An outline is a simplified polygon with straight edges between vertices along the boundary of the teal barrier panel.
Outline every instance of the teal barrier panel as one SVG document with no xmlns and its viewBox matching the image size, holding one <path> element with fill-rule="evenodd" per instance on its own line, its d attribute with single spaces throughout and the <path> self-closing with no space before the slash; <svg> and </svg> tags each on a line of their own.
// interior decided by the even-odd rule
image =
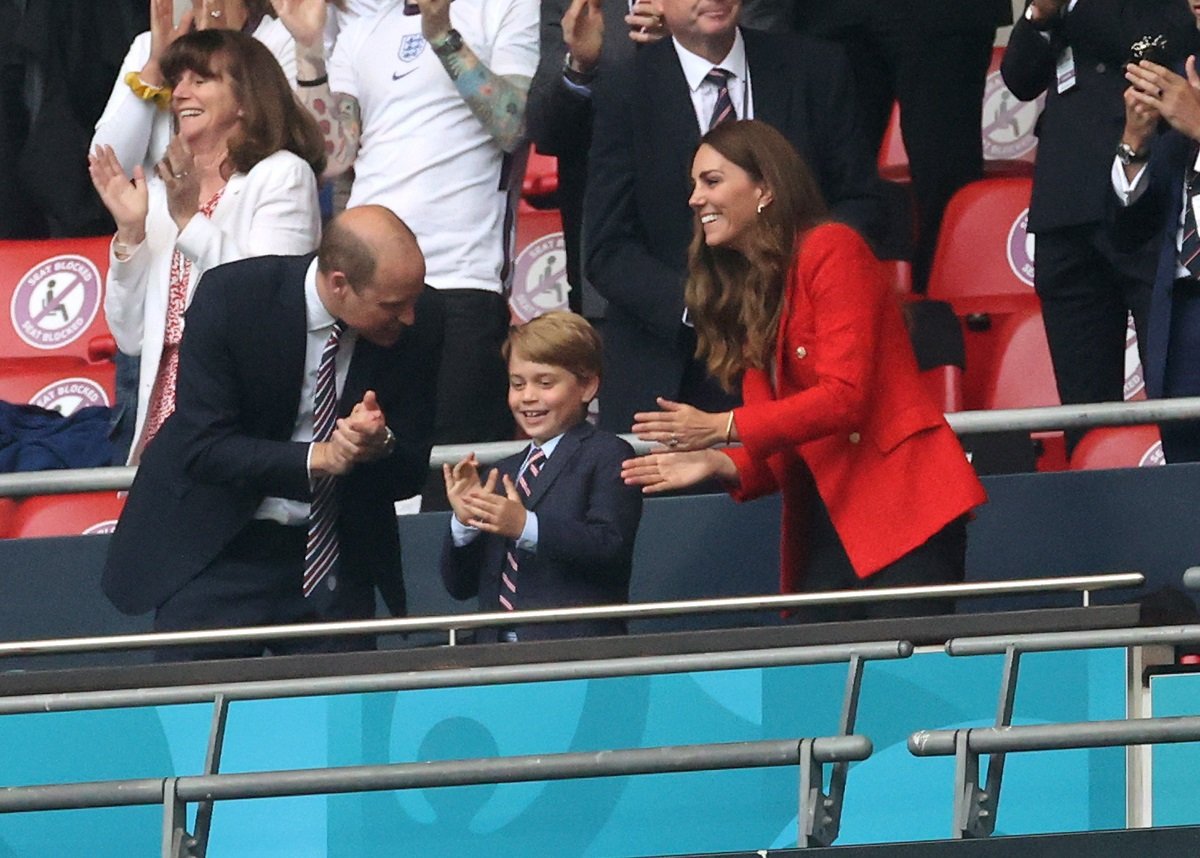
<svg viewBox="0 0 1200 858">
<path fill-rule="evenodd" d="M 845 679 L 844 664 L 232 703 L 222 770 L 238 771 L 466 758 L 824 735 L 836 731 Z M 289 856 L 368 858 L 399 855 L 576 856 L 624 856 L 777 848 L 795 845 L 798 777 L 795 769 L 764 769 L 228 802 L 216 806 L 210 857 Z M 950 832 L 953 760 L 913 758 L 904 745 L 915 729 L 986 725 L 993 719 L 1002 663 L 1000 657 L 950 658 L 940 653 L 920 653 L 908 660 L 866 664 L 858 731 L 872 737 L 877 754 L 851 770 L 841 844 L 943 838 Z M 210 708 L 193 705 L 99 712 L 0 717 L 5 785 L 197 773 L 202 765 Z M 1010 834 L 1123 826 L 1124 767 L 1121 749 L 1014 755 L 1008 764 L 998 830 Z M 156 855 L 160 835 L 159 808 L 24 813 L 0 817 L 0 858 L 43 858 L 56 855 L 123 856 Z M 1031 654 L 1024 658 L 1016 705 L 1016 723 L 1117 718 L 1124 714 L 1124 651 Z"/>
<path fill-rule="evenodd" d="M 1158 826 L 1195 824 L 1200 820 L 1200 810 L 1195 799 L 1200 782 L 1200 742 L 1151 746 L 1152 776 L 1153 825 Z M 1151 676 L 1152 715 L 1156 717 L 1200 715 L 1200 673 L 1167 673 Z"/>
</svg>

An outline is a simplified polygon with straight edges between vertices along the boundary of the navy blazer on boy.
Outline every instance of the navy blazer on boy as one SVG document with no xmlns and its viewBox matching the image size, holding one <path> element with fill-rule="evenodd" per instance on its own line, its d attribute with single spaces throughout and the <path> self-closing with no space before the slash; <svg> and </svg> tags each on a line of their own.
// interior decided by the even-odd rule
<svg viewBox="0 0 1200 858">
<path fill-rule="evenodd" d="M 639 488 L 624 485 L 620 477 L 620 463 L 634 455 L 633 447 L 618 437 L 582 421 L 565 432 L 533 483 L 525 506 L 538 515 L 538 543 L 536 553 L 520 551 L 514 608 L 524 610 L 623 603 L 627 602 L 633 550 L 643 503 Z M 456 547 L 450 532 L 446 534 L 440 571 L 448 593 L 461 601 L 478 595 L 480 611 L 500 610 L 500 577 L 509 540 L 496 534 L 481 533 L 466 546 Z M 617 620 L 515 626 L 518 640 L 624 634 L 625 623 Z M 500 461 L 497 469 L 515 480 L 526 455 L 526 451 Z M 497 628 L 479 629 L 477 642 L 495 642 L 498 638 Z"/>
</svg>

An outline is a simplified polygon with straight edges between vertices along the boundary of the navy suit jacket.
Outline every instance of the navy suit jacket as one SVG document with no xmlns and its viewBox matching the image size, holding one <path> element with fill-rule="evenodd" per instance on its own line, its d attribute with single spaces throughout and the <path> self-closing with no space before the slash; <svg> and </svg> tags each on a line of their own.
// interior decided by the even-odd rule
<svg viewBox="0 0 1200 858">
<path fill-rule="evenodd" d="M 594 130 L 585 203 L 586 264 L 591 283 L 608 302 L 604 329 L 606 363 L 601 398 L 602 425 L 627 431 L 634 411 L 654 409 L 656 395 L 677 395 L 693 347 L 681 323 L 687 247 L 693 233 L 693 215 L 688 206 L 691 161 L 701 136 L 687 83 L 671 40 L 664 40 L 636 51 L 632 62 L 603 75 L 594 88 Z M 743 30 L 755 115 L 784 134 L 808 162 L 836 218 L 848 222 L 869 238 L 885 233 L 882 187 L 872 153 L 859 124 L 849 67 L 839 47 L 807 37 Z"/>
<path fill-rule="evenodd" d="M 537 553 L 520 552 L 515 609 L 522 610 L 627 603 L 634 544 L 641 514 L 642 496 L 638 488 L 624 485 L 620 477 L 620 463 L 635 454 L 630 444 L 583 421 L 567 431 L 533 483 L 526 507 L 537 513 L 539 533 Z M 449 594 L 461 600 L 478 596 L 481 611 L 499 610 L 500 579 L 509 540 L 498 535 L 483 533 L 465 547 L 455 547 L 450 533 L 446 534 L 440 571 Z M 519 640 L 624 634 L 626 624 L 617 620 L 517 626 Z M 498 470 L 514 479 L 525 458 L 525 452 L 500 461 Z M 496 641 L 495 627 L 478 631 L 476 641 Z"/>
<path fill-rule="evenodd" d="M 1033 233 L 1072 226 L 1103 223 L 1108 214 L 1111 193 L 1109 177 L 1114 153 L 1124 127 L 1124 70 L 1133 42 L 1146 35 L 1165 35 L 1176 60 L 1186 55 L 1196 36 L 1195 26 L 1186 4 L 1168 0 L 1081 0 L 1048 39 L 1021 16 L 1015 24 L 1001 66 L 1003 80 L 1016 97 L 1029 102 L 1045 92 L 1047 102 L 1037 124 L 1038 148 L 1028 226 Z M 1076 71 L 1076 84 L 1064 93 L 1057 92 L 1055 63 L 1060 50 L 1068 46 L 1072 49 Z"/>
<path fill-rule="evenodd" d="M 1115 232 L 1122 242 L 1134 246 L 1149 240 L 1155 241 L 1158 253 L 1145 346 L 1146 356 L 1144 371 L 1147 393 L 1152 399 L 1171 394 L 1163 388 L 1171 331 L 1174 287 L 1178 260 L 1177 235 L 1183 215 L 1183 183 L 1194 141 L 1172 129 L 1154 140 L 1151 159 L 1147 167 L 1149 185 L 1137 202 L 1127 208 L 1117 210 Z M 1200 355 L 1179 355 L 1177 346 L 1172 352 L 1172 359 L 1193 363 L 1200 361 Z"/>
<path fill-rule="evenodd" d="M 306 349 L 305 274 L 312 256 L 250 258 L 206 271 L 188 311 L 180 355 L 176 410 L 147 447 L 110 545 L 102 581 L 104 592 L 120 610 L 133 614 L 156 608 L 209 565 L 252 518 L 261 501 L 270 495 L 308 502 L 311 494 L 307 465 L 308 444 L 290 441 L 298 409 Z M 437 292 L 427 288 L 418 302 L 416 323 L 389 349 L 358 339 L 338 406 L 345 417 L 368 389 L 374 390 L 397 443 L 390 457 L 359 466 L 339 480 L 341 565 L 340 582 L 377 585 L 393 614 L 404 613 L 405 598 L 393 501 L 417 493 L 428 475 L 437 370 L 444 322 Z"/>
</svg>

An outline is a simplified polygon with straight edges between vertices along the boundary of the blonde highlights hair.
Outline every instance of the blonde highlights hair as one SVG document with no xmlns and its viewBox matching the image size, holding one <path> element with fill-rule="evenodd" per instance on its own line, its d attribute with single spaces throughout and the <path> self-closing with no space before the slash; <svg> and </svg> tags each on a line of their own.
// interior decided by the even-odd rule
<svg viewBox="0 0 1200 858">
<path fill-rule="evenodd" d="M 766 369 L 770 364 L 783 307 L 784 288 L 800 234 L 825 219 L 828 212 L 814 176 L 786 138 L 771 126 L 756 120 L 726 122 L 709 131 L 699 144 L 709 146 L 771 192 L 771 203 L 760 209 L 741 250 L 707 245 L 698 214 L 688 254 L 688 276 L 685 288 L 685 302 L 694 321 L 697 338 L 697 357 L 705 361 L 710 372 L 727 391 L 733 389 L 742 371 L 748 367 Z"/>
</svg>

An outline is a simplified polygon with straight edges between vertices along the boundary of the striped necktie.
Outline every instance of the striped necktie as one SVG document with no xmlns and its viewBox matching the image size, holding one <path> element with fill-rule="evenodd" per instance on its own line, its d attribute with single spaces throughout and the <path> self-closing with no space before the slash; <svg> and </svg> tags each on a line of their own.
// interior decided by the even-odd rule
<svg viewBox="0 0 1200 858">
<path fill-rule="evenodd" d="M 1193 144 L 1189 150 L 1190 157 L 1185 176 L 1185 208 L 1182 239 L 1180 249 L 1179 261 L 1188 271 L 1192 278 L 1200 279 L 1200 237 L 1195 210 L 1195 197 L 1200 191 L 1200 177 L 1195 168 L 1196 159 L 1200 150 L 1200 144 Z"/>
<path fill-rule="evenodd" d="M 704 81 L 717 88 L 717 98 L 708 127 L 708 131 L 728 120 L 737 118 L 730 95 L 728 87 L 728 80 L 732 77 L 732 73 L 722 68 L 715 67 L 705 76 Z"/>
<path fill-rule="evenodd" d="M 499 601 L 504 610 L 514 610 L 514 601 L 517 590 L 517 574 L 519 570 L 518 552 L 515 541 L 509 541 L 506 552 L 504 569 L 501 574 L 501 584 Z M 544 451 L 539 447 L 533 447 L 528 457 L 524 468 L 517 479 L 517 490 L 523 500 L 528 500 L 531 494 L 533 482 L 540 472 L 546 457 Z"/>
<path fill-rule="evenodd" d="M 337 485 L 335 476 L 324 476 L 314 480 L 308 527 L 308 536 L 302 594 L 307 598 L 335 566 L 340 555 L 336 525 L 338 513 Z M 338 319 L 334 324 L 320 357 L 314 396 L 313 442 L 326 442 L 332 435 L 336 420 L 337 393 L 336 388 L 336 359 L 341 335 L 345 329 L 345 323 Z"/>
</svg>

